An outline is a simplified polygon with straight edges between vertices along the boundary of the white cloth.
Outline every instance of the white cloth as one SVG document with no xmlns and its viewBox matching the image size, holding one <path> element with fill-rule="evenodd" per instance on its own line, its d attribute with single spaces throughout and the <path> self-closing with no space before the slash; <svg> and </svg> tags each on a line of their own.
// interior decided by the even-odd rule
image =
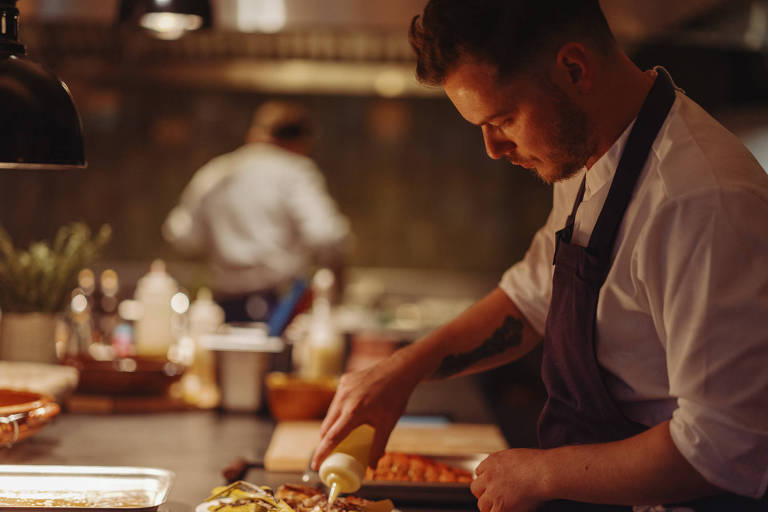
<svg viewBox="0 0 768 512">
<path fill-rule="evenodd" d="M 312 160 L 270 144 L 247 144 L 230 153 L 214 158 L 196 173 L 182 194 L 180 202 L 169 215 L 163 227 L 164 238 L 180 249 L 189 252 L 207 252 L 211 261 L 213 288 L 218 292 L 233 294 L 253 292 L 281 285 L 298 276 L 318 253 L 341 253 L 349 233 L 348 220 L 341 215 L 327 192 L 322 174 Z"/>
<path fill-rule="evenodd" d="M 649 427 L 670 418 L 672 439 L 685 458 L 709 481 L 729 491 L 754 498 L 764 495 L 768 481 L 768 265 L 768 175 L 738 140 L 680 91 L 654 144 L 621 226 L 615 246 L 613 263 L 599 297 L 597 315 L 597 358 L 605 372 L 607 388 L 625 415 Z M 584 174 L 555 185 L 553 207 L 545 226 L 537 232 L 524 259 L 504 273 L 500 285 L 538 332 L 543 333 L 552 290 L 554 236 L 565 224 Z M 585 196 L 575 219 L 573 243 L 587 246 L 631 127 L 586 174 Z"/>
</svg>

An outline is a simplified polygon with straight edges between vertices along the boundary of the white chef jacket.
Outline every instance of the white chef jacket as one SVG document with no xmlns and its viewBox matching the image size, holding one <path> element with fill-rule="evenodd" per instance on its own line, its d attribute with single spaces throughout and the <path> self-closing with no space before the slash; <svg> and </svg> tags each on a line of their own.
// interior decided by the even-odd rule
<svg viewBox="0 0 768 512">
<path fill-rule="evenodd" d="M 613 263 L 598 298 L 596 350 L 608 390 L 627 417 L 650 427 L 671 417 L 671 436 L 679 451 L 708 481 L 732 492 L 756 498 L 765 494 L 768 478 L 768 176 L 741 142 L 680 91 L 653 145 L 625 215 L 615 244 Z M 507 270 L 499 284 L 537 331 L 543 334 L 552 291 L 555 232 L 565 225 L 584 174 L 554 185 L 553 207 L 545 225 L 536 234 L 523 260 Z M 586 175 L 585 195 L 576 215 L 572 242 L 586 247 L 605 200 L 631 125 Z"/>
<path fill-rule="evenodd" d="M 312 160 L 271 144 L 250 143 L 232 152 L 215 158 L 198 171 L 182 193 L 180 203 L 171 212 L 163 227 L 164 237 L 179 249 L 191 252 L 208 252 L 211 261 L 212 285 L 217 292 L 231 294 L 248 293 L 283 285 L 298 275 L 318 252 L 342 252 L 349 233 L 348 221 L 337 209 L 326 189 L 323 175 Z"/>
</svg>

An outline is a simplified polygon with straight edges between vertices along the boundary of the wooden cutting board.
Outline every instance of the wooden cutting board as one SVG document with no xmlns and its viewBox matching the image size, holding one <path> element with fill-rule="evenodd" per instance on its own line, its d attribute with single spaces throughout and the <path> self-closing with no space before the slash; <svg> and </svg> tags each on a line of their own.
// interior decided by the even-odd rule
<svg viewBox="0 0 768 512">
<path fill-rule="evenodd" d="M 509 448 L 497 425 L 452 423 L 441 425 L 399 425 L 392 431 L 386 450 L 416 454 L 442 456 L 467 455 L 490 453 Z M 272 471 L 301 472 L 306 469 L 312 453 L 320 439 L 320 422 L 312 421 L 282 422 L 276 426 L 266 452 L 264 461 L 265 469 Z"/>
</svg>

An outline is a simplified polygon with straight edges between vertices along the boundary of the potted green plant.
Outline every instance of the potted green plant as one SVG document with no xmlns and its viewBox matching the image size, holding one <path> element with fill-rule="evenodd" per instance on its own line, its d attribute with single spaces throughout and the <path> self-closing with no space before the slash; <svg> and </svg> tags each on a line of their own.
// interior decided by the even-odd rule
<svg viewBox="0 0 768 512">
<path fill-rule="evenodd" d="M 58 317 L 66 309 L 72 290 L 77 286 L 77 273 L 92 262 L 111 237 L 111 227 L 105 224 L 93 236 L 87 225 L 78 222 L 67 224 L 59 228 L 52 242 L 44 241 L 33 242 L 26 250 L 17 249 L 5 230 L 0 227 L 0 320 L 0 359 L 51 362 L 56 362 L 55 339 L 55 330 Z"/>
</svg>

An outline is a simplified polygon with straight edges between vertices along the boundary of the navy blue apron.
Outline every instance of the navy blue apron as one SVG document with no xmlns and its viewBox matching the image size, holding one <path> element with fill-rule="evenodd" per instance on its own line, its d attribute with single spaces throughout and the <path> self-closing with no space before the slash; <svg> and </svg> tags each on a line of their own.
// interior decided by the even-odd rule
<svg viewBox="0 0 768 512">
<path fill-rule="evenodd" d="M 548 448 L 574 444 L 601 443 L 622 440 L 645 431 L 647 427 L 628 419 L 621 411 L 606 388 L 596 356 L 595 336 L 598 296 L 610 268 L 612 251 L 621 222 L 653 143 L 675 99 L 674 86 L 664 70 L 660 71 L 630 133 L 604 205 L 586 248 L 571 243 L 575 215 L 584 194 L 585 182 L 581 184 L 573 209 L 564 228 L 557 233 L 554 266 L 553 290 L 543 346 L 542 377 L 548 393 L 548 398 L 539 419 L 538 431 L 540 447 Z M 730 494 L 725 494 L 676 506 L 688 506 L 698 512 L 768 510 L 765 503 Z M 559 500 L 544 505 L 540 510 L 553 511 L 628 511 L 632 507 L 588 504 Z"/>
</svg>

